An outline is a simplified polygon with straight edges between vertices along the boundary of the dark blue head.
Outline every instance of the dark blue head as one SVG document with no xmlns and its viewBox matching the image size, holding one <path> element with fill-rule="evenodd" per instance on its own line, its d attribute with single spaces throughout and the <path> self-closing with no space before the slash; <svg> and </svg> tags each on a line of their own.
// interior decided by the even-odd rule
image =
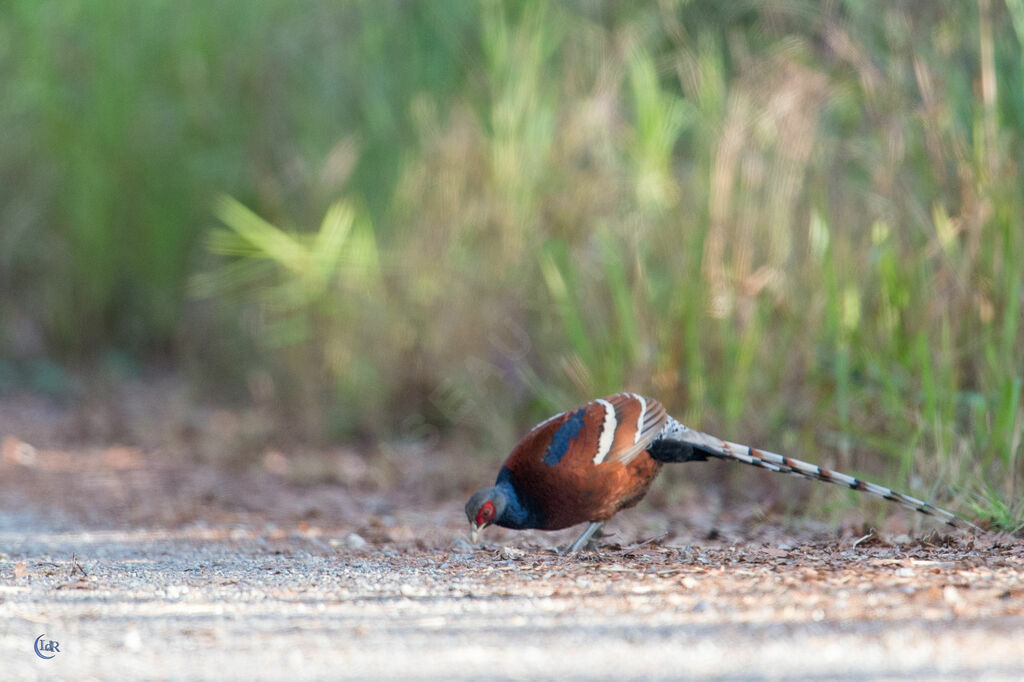
<svg viewBox="0 0 1024 682">
<path fill-rule="evenodd" d="M 507 467 L 502 467 L 497 478 L 495 486 L 479 490 L 470 498 L 465 507 L 465 511 L 471 526 L 471 542 L 475 545 L 480 533 L 486 526 L 493 524 L 512 529 L 544 528 L 544 514 L 534 499 L 520 494 L 512 474 Z"/>
<path fill-rule="evenodd" d="M 480 532 L 487 526 L 495 522 L 501 518 L 507 506 L 508 500 L 505 494 L 496 487 L 490 487 L 478 491 L 470 498 L 465 507 L 465 511 L 471 526 L 471 542 L 475 545 L 478 540 Z"/>
</svg>

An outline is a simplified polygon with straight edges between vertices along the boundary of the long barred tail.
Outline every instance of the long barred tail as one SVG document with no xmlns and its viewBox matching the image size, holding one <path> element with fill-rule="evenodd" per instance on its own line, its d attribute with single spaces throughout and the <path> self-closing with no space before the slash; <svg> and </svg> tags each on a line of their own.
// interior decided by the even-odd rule
<svg viewBox="0 0 1024 682">
<path fill-rule="evenodd" d="M 657 441 L 652 444 L 650 451 L 654 458 L 664 461 L 687 461 L 698 460 L 711 456 L 743 463 L 781 473 L 788 473 L 815 480 L 831 483 L 877 496 L 928 516 L 934 517 L 955 528 L 983 532 L 978 526 L 944 509 L 933 506 L 921 500 L 877 484 L 865 481 L 806 462 L 744 445 L 731 442 L 688 428 L 670 416 Z"/>
</svg>

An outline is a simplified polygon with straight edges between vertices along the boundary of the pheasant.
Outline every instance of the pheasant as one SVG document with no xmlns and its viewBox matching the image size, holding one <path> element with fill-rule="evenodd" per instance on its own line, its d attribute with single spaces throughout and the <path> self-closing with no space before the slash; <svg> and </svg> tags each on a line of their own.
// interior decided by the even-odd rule
<svg viewBox="0 0 1024 682">
<path fill-rule="evenodd" d="M 632 393 L 618 393 L 551 417 L 536 426 L 515 446 L 499 472 L 494 486 L 475 492 L 465 506 L 474 546 L 482 530 L 492 524 L 513 529 L 559 530 L 585 522 L 590 524 L 568 548 L 569 553 L 583 549 L 606 522 L 619 511 L 638 504 L 664 463 L 703 461 L 710 457 L 740 462 L 772 471 L 833 483 L 883 498 L 937 519 L 957 529 L 982 530 L 957 515 L 911 496 L 810 463 L 727 441 L 689 428 L 668 415 L 659 401 Z"/>
</svg>

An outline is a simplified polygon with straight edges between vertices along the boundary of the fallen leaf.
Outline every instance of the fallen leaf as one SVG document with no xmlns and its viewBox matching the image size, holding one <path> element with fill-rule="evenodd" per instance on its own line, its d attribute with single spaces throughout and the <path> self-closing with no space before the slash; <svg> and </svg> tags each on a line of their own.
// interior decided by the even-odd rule
<svg viewBox="0 0 1024 682">
<path fill-rule="evenodd" d="M 498 557 L 504 560 L 519 560 L 525 556 L 525 551 L 513 547 L 503 546 L 496 553 Z"/>
</svg>

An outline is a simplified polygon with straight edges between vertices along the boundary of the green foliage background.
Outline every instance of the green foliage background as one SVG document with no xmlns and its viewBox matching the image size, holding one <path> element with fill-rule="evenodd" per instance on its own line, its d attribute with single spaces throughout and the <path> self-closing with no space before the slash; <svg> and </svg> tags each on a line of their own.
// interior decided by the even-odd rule
<svg viewBox="0 0 1024 682">
<path fill-rule="evenodd" d="M 856 470 L 884 465 L 908 487 L 950 486 L 1006 524 L 1020 516 L 1024 375 L 1021 305 L 1024 289 L 1024 0 L 813 1 L 469 2 L 5 0 L 0 12 L 0 388 L 59 388 L 60 366 L 163 362 L 187 368 L 201 392 L 272 401 L 294 431 L 308 437 L 414 438 L 426 428 L 457 428 L 482 444 L 507 446 L 530 421 L 600 394 L 627 388 L 657 395 L 678 417 L 708 431 Z"/>
</svg>

